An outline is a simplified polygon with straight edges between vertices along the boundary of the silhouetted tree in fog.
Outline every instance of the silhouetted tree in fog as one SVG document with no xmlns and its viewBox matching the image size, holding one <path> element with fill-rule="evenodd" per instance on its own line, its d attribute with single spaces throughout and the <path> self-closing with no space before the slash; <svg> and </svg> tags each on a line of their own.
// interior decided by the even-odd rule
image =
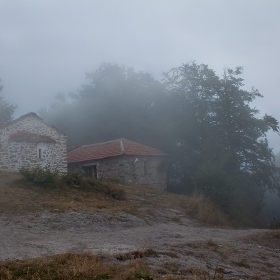
<svg viewBox="0 0 280 280">
<path fill-rule="evenodd" d="M 242 216 L 246 211 L 253 216 L 260 211 L 265 190 L 269 188 L 279 188 L 279 178 L 277 169 L 274 163 L 274 155 L 268 145 L 266 134 L 270 129 L 279 132 L 278 121 L 271 116 L 266 115 L 261 118 L 257 118 L 258 110 L 250 107 L 250 103 L 257 97 L 262 97 L 256 89 L 249 92 L 242 89 L 243 80 L 240 76 L 243 70 L 239 66 L 236 70 L 224 69 L 224 75 L 220 78 L 206 65 L 193 63 L 189 63 L 165 73 L 165 83 L 173 103 L 173 108 L 170 112 L 173 116 L 177 135 L 171 136 L 173 143 L 178 143 L 173 153 L 177 155 L 178 163 L 173 169 L 180 168 L 182 176 L 181 183 L 183 191 L 196 188 L 208 196 L 229 213 Z"/>
<path fill-rule="evenodd" d="M 108 64 L 104 64 L 95 72 L 86 74 L 90 84 L 85 85 L 76 94 L 60 95 L 58 102 L 49 109 L 41 112 L 42 118 L 58 127 L 69 135 L 69 150 L 84 144 L 96 143 L 123 137 L 161 149 L 169 154 L 168 160 L 169 190 L 191 193 L 196 189 L 209 197 L 229 215 L 253 221 L 261 210 L 265 189 L 279 189 L 279 180 L 278 171 L 274 163 L 274 155 L 266 140 L 266 133 L 271 129 L 276 132 L 280 131 L 276 119 L 268 115 L 258 118 L 258 110 L 250 107 L 253 100 L 262 96 L 257 90 L 247 91 L 243 90 L 242 68 L 238 67 L 234 70 L 225 69 L 221 78 L 206 65 L 192 62 L 173 69 L 163 75 L 163 82 L 158 82 L 149 74 L 135 71 L 131 68 Z"/>
<path fill-rule="evenodd" d="M 48 121 L 56 125 L 62 130 L 70 135 L 69 142 L 69 149 L 85 144 L 100 142 L 115 139 L 122 137 L 142 142 L 151 143 L 153 138 L 150 134 L 154 127 L 155 116 L 154 112 L 162 95 L 163 89 L 162 84 L 152 78 L 150 74 L 141 72 L 137 72 L 132 68 L 122 67 L 118 65 L 103 64 L 99 69 L 92 73 L 87 73 L 87 77 L 91 84 L 83 86 L 81 90 L 76 94 L 69 95 L 64 98 L 60 96 L 61 102 L 54 104 L 52 109 L 47 112 L 42 110 L 41 115 Z M 65 102 L 67 99 L 72 101 Z"/>
<path fill-rule="evenodd" d="M 12 116 L 16 107 L 17 106 L 13 106 L 7 103 L 1 95 L 0 98 L 0 125 L 4 123 L 8 122 L 12 120 Z M 0 92 L 2 91 L 3 87 L 3 86 L 0 85 Z"/>
</svg>

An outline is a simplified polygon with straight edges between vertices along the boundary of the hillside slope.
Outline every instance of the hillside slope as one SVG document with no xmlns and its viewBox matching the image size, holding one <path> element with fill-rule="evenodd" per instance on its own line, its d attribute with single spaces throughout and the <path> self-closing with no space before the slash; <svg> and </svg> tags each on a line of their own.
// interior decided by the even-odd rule
<svg viewBox="0 0 280 280">
<path fill-rule="evenodd" d="M 134 262 L 136 258 L 141 258 L 141 262 L 145 262 L 151 271 L 160 278 L 171 274 L 178 279 L 197 279 L 198 272 L 204 271 L 213 275 L 215 270 L 223 274 L 224 279 L 279 279 L 280 245 L 280 236 L 279 231 L 268 231 L 255 229 L 239 230 L 224 228 L 204 226 L 186 216 L 188 201 L 187 197 L 161 192 L 150 188 L 133 186 L 117 186 L 124 189 L 126 193 L 126 199 L 121 201 L 93 192 L 76 189 L 54 189 L 46 190 L 38 187 L 24 186 L 19 180 L 19 175 L 14 174 L 0 173 L 0 261 L 48 256 L 67 252 L 80 253 L 86 252 L 106 256 L 114 263 L 125 261 Z M 148 250 L 155 253 L 149 255 L 142 253 Z"/>
</svg>

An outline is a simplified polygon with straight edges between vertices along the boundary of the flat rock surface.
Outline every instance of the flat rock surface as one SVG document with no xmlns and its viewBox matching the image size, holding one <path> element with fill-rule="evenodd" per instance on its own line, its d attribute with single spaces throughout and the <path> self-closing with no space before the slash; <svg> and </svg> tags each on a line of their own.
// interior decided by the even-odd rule
<svg viewBox="0 0 280 280">
<path fill-rule="evenodd" d="M 110 214 L 101 211 L 90 214 L 72 211 L 64 212 L 51 212 L 45 211 L 33 214 L 17 215 L 0 215 L 0 261 L 31 258 L 70 252 L 88 252 L 109 255 L 113 257 L 135 251 L 152 249 L 158 252 L 157 256 L 145 258 L 153 271 L 160 274 L 184 275 L 197 268 L 213 273 L 217 268 L 225 274 L 225 279 L 243 279 L 242 277 L 253 279 L 280 279 L 280 247 L 275 242 L 275 238 L 270 240 L 269 234 L 276 231 L 271 231 L 256 229 L 239 230 L 201 226 L 181 216 L 179 212 L 172 212 L 171 208 L 166 214 L 168 219 L 162 214 L 156 219 L 145 220 L 135 216 L 122 212 Z M 170 221 L 170 213 L 180 218 L 175 222 Z"/>
</svg>

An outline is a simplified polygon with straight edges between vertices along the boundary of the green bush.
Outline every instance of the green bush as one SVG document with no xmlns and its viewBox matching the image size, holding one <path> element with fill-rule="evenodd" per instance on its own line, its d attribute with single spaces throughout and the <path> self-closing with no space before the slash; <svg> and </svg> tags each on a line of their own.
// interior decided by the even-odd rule
<svg viewBox="0 0 280 280">
<path fill-rule="evenodd" d="M 213 202 L 233 220 L 238 226 L 259 226 L 259 214 L 261 210 L 263 198 L 263 191 L 254 186 L 247 175 L 239 171 L 230 174 L 214 164 L 205 164 L 198 169 L 193 178 L 193 182 L 197 192 L 202 194 Z"/>
<path fill-rule="evenodd" d="M 19 170 L 19 172 L 24 178 L 26 180 L 41 186 L 53 186 L 57 184 L 58 182 L 59 173 L 57 169 L 58 168 L 53 169 L 48 165 L 44 167 L 38 166 L 38 165 L 30 169 L 23 167 Z"/>
<path fill-rule="evenodd" d="M 234 190 L 233 186 L 232 181 L 229 175 L 221 168 L 213 164 L 206 164 L 201 166 L 195 174 L 193 178 L 193 182 L 197 191 L 203 193 L 207 197 L 208 197 L 216 204 L 222 209 L 227 212 L 229 212 L 229 209 L 234 198 Z"/>
<path fill-rule="evenodd" d="M 47 167 L 36 166 L 30 169 L 26 168 L 22 168 L 18 171 L 24 178 L 25 180 L 33 183 L 39 186 L 48 187 L 66 186 L 73 188 L 79 188 L 85 191 L 93 191 L 97 192 L 102 193 L 117 200 L 123 200 L 126 192 L 120 187 L 116 186 L 111 182 L 100 181 L 94 178 L 84 177 L 82 171 L 71 171 L 64 175 L 59 175 L 58 169 L 51 169 L 49 165 L 45 166 Z"/>
<path fill-rule="evenodd" d="M 83 175 L 81 171 L 70 171 L 66 174 L 61 176 L 61 183 L 73 187 L 77 186 L 81 186 L 83 183 L 83 179 L 84 181 Z"/>
<path fill-rule="evenodd" d="M 120 187 L 116 187 L 113 182 L 108 182 L 97 180 L 96 178 L 88 177 L 83 176 L 82 172 L 78 170 L 79 171 L 71 171 L 67 174 L 61 176 L 60 181 L 62 185 L 66 185 L 72 187 L 79 188 L 88 191 L 95 191 L 101 193 L 102 193 L 113 198 L 117 200 L 120 200 L 124 198 L 125 194 L 124 190 Z"/>
<path fill-rule="evenodd" d="M 119 200 L 123 199 L 125 195 L 125 191 L 119 187 L 117 187 L 110 182 L 100 181 L 94 178 L 85 178 L 85 183 L 87 186 L 87 188 L 89 188 L 101 193 L 102 193 L 113 198 L 117 200 Z"/>
</svg>

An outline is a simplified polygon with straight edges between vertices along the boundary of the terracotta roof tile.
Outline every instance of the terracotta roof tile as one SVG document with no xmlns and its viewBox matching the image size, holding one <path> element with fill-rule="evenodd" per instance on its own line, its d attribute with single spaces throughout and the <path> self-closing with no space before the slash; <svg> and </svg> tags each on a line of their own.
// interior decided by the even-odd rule
<svg viewBox="0 0 280 280">
<path fill-rule="evenodd" d="M 10 137 L 11 140 L 22 141 L 39 142 L 56 142 L 54 139 L 48 136 L 44 135 L 39 135 L 34 133 L 30 133 L 30 132 L 23 130 L 25 131 L 21 131 L 11 134 Z"/>
<path fill-rule="evenodd" d="M 104 158 L 108 157 L 124 155 L 135 155 L 139 156 L 143 155 L 160 156 L 165 156 L 168 155 L 154 148 L 149 147 L 129 140 L 123 138 L 119 139 L 106 142 L 89 145 L 85 145 L 72 151 L 68 153 L 67 158 L 68 156 L 68 163 L 79 162 L 84 161 Z"/>
</svg>

